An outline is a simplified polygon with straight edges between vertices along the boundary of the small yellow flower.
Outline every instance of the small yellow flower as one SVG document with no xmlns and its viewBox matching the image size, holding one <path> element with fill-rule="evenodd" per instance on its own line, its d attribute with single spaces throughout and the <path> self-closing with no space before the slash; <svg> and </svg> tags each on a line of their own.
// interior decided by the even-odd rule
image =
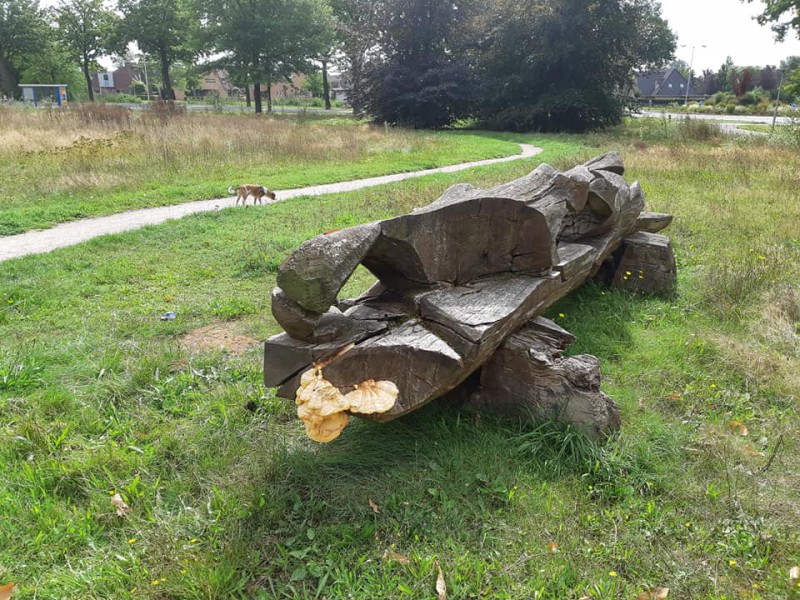
<svg viewBox="0 0 800 600">
<path fill-rule="evenodd" d="M 193 543 L 198 543 L 199 540 L 195 538 L 192 538 L 190 541 L 190 543 L 195 544 Z"/>
<path fill-rule="evenodd" d="M 137 541 L 136 538 L 130 538 L 128 541 L 129 544 L 133 544 Z"/>
<path fill-rule="evenodd" d="M 611 577 L 617 577 L 618 575 L 618 573 L 617 572 L 612 570 L 613 571 L 609 571 L 608 575 Z"/>
<path fill-rule="evenodd" d="M 736 560 L 731 559 L 730 561 L 729 559 L 729 565 L 732 566 L 736 566 L 738 564 Z"/>
<path fill-rule="evenodd" d="M 625 274 L 629 276 L 633 274 L 629 271 L 625 271 L 627 272 Z"/>
<path fill-rule="evenodd" d="M 180 572 L 182 574 L 186 574 L 187 572 L 187 570 L 185 569 L 181 569 Z"/>
<path fill-rule="evenodd" d="M 159 581 L 160 580 L 156 579 L 151 582 L 152 587 L 153 586 L 157 586 L 159 585 Z"/>
<path fill-rule="evenodd" d="M 710 386 L 710 389 L 716 389 L 717 385 L 712 383 Z"/>
<path fill-rule="evenodd" d="M 559 313 L 559 317 L 561 318 L 565 318 L 566 317 L 565 313 Z"/>
</svg>

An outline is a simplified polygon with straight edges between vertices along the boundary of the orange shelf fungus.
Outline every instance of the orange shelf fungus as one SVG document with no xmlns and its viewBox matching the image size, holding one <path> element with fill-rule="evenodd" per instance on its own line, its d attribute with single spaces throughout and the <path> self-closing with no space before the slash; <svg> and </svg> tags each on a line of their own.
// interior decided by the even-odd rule
<svg viewBox="0 0 800 600">
<path fill-rule="evenodd" d="M 394 405 L 399 393 L 397 386 L 392 381 L 381 381 L 367 380 L 359 384 L 347 394 L 342 394 L 340 390 L 323 378 L 322 369 L 325 363 L 317 363 L 302 375 L 296 396 L 297 412 L 299 418 L 305 422 L 307 435 L 313 440 L 319 442 L 329 442 L 337 438 L 349 422 L 349 413 L 370 414 L 388 412 Z"/>
</svg>

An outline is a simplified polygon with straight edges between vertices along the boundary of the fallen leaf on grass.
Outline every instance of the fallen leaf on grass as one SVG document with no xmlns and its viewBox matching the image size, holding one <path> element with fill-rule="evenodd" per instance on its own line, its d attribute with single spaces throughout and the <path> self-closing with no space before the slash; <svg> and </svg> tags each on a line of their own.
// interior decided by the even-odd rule
<svg viewBox="0 0 800 600">
<path fill-rule="evenodd" d="M 666 600 L 668 596 L 669 592 L 669 588 L 661 587 L 657 587 L 648 591 L 642 592 L 637 598 L 637 600 Z"/>
<path fill-rule="evenodd" d="M 680 393 L 674 393 L 666 397 L 667 400 L 677 400 L 681 398 L 682 397 Z"/>
<path fill-rule="evenodd" d="M 446 584 L 444 577 L 443 572 L 439 564 L 437 562 L 437 568 L 438 572 L 436 584 L 436 591 L 438 595 L 438 600 L 447 600 L 447 596 L 446 591 L 447 591 Z"/>
<path fill-rule="evenodd" d="M 370 498 L 369 497 L 368 502 L 369 506 L 373 512 L 373 513 L 377 514 L 381 513 L 378 505 Z"/>
<path fill-rule="evenodd" d="M 790 580 L 800 580 L 800 566 L 795 566 L 791 568 L 789 572 L 789 576 Z"/>
<path fill-rule="evenodd" d="M 556 543 L 552 542 L 547 544 L 547 550 L 549 554 L 556 554 L 560 551 L 559 547 Z"/>
<path fill-rule="evenodd" d="M 394 560 L 404 565 L 408 565 L 410 562 L 409 558 L 404 555 L 394 552 L 386 551 L 382 558 L 385 560 Z"/>
<path fill-rule="evenodd" d="M 748 428 L 741 422 L 737 421 L 730 421 L 729 426 L 733 431 L 739 435 L 743 436 L 747 436 L 749 432 Z"/>
<path fill-rule="evenodd" d="M 14 582 L 10 582 L 10 583 L 0 586 L 0 600 L 8 600 L 11 598 L 13 590 L 16 584 Z"/>
<path fill-rule="evenodd" d="M 130 509 L 128 505 L 124 501 L 119 493 L 115 493 L 111 498 L 111 503 L 115 506 L 118 516 L 122 517 L 126 517 Z"/>
<path fill-rule="evenodd" d="M 753 445 L 748 445 L 744 447 L 744 452 L 750 456 L 763 457 L 764 453 L 759 451 L 752 446 Z"/>
</svg>

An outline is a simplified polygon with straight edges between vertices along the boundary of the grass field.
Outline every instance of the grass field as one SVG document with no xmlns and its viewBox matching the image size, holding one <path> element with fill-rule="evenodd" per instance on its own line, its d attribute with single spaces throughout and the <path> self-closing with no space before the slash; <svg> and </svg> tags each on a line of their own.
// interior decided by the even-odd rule
<svg viewBox="0 0 800 600">
<path fill-rule="evenodd" d="M 800 155 L 769 145 L 750 146 L 714 136 L 707 142 L 663 141 L 645 125 L 587 139 L 543 140 L 543 160 L 564 168 L 613 146 L 623 152 L 631 179 L 641 180 L 651 208 L 676 214 L 671 230 L 679 266 L 679 290 L 676 298 L 649 298 L 588 286 L 553 309 L 552 315 L 579 338 L 572 351 L 593 353 L 601 359 L 605 390 L 622 406 L 622 433 L 602 449 L 554 425 L 520 429 L 434 405 L 389 425 L 355 422 L 330 446 L 308 442 L 290 404 L 261 386 L 261 340 L 278 330 L 268 307 L 277 267 L 292 249 L 317 233 L 408 211 L 458 181 L 487 185 L 522 175 L 538 161 L 530 160 L 336 196 L 294 200 L 260 209 L 219 211 L 0 265 L 0 582 L 17 581 L 19 598 L 434 598 L 438 567 L 448 584 L 448 598 L 629 599 L 657 587 L 670 587 L 669 598 L 800 598 L 800 589 L 788 571 L 800 563 L 800 480 L 797 397 L 800 392 L 800 207 L 793 196 L 800 185 Z M 360 270 L 344 292 L 351 296 L 371 283 Z M 131 508 L 121 517 L 110 500 L 117 492 Z M 175 321 L 159 321 L 162 311 L 178 312 Z"/>
<path fill-rule="evenodd" d="M 271 119 L 263 116 L 204 113 L 169 113 L 163 110 L 131 111 L 114 105 L 84 105 L 64 111 L 0 109 L 0 235 L 9 235 L 78 218 L 111 214 L 122 210 L 165 205 L 229 195 L 226 188 L 243 183 L 259 183 L 278 190 L 422 169 L 520 153 L 518 146 L 489 137 L 460 132 L 436 133 L 402 131 L 355 123 L 346 118 L 326 119 L 305 115 Z"/>
</svg>

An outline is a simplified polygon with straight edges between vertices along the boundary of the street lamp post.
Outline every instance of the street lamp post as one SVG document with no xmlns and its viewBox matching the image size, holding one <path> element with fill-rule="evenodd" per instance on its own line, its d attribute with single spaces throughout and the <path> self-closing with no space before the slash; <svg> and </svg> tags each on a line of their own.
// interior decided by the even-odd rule
<svg viewBox="0 0 800 600">
<path fill-rule="evenodd" d="M 689 107 L 688 106 L 689 91 L 690 89 L 692 78 L 692 72 L 693 60 L 695 51 L 695 47 L 693 44 L 689 66 L 689 70 L 686 89 L 685 100 L 685 106 Z M 701 45 L 700 48 L 706 48 L 706 45 Z"/>
</svg>

